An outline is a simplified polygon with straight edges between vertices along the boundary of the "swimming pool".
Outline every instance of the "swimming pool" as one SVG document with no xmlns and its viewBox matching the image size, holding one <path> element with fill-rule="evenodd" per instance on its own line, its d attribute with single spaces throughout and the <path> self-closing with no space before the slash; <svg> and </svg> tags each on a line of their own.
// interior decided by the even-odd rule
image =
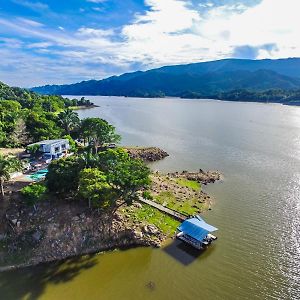
<svg viewBox="0 0 300 300">
<path fill-rule="evenodd" d="M 45 178 L 46 174 L 48 173 L 48 169 L 43 169 L 39 170 L 36 172 L 32 174 L 27 176 L 29 178 L 34 181 L 39 181 Z"/>
</svg>

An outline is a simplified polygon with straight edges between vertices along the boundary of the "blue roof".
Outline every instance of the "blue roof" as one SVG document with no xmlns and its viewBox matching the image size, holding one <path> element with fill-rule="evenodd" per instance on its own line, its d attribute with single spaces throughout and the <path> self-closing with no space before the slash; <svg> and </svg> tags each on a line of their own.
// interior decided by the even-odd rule
<svg viewBox="0 0 300 300">
<path fill-rule="evenodd" d="M 217 228 L 213 226 L 208 224 L 199 216 L 193 218 L 185 220 L 177 229 L 188 235 L 199 241 L 201 241 L 206 237 L 208 233 L 218 230 Z"/>
</svg>

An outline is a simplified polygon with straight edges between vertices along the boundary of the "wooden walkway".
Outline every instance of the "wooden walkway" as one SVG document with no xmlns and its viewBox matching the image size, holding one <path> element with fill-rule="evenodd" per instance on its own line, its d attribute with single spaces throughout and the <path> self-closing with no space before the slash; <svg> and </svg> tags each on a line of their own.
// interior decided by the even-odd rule
<svg viewBox="0 0 300 300">
<path fill-rule="evenodd" d="M 189 216 L 182 213 L 180 213 L 174 210 L 168 208 L 153 201 L 139 197 L 139 199 L 140 201 L 153 207 L 171 216 L 180 221 L 184 221 Z"/>
</svg>

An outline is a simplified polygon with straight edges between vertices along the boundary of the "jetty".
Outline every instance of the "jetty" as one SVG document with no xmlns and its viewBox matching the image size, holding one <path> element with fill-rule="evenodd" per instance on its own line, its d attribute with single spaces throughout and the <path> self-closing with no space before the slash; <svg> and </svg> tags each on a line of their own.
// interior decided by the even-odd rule
<svg viewBox="0 0 300 300">
<path fill-rule="evenodd" d="M 139 197 L 139 201 L 149 205 L 169 215 L 182 222 L 182 221 L 186 220 L 189 216 L 188 214 L 182 213 L 166 207 L 158 203 L 148 199 L 142 198 L 144 197 Z"/>
</svg>

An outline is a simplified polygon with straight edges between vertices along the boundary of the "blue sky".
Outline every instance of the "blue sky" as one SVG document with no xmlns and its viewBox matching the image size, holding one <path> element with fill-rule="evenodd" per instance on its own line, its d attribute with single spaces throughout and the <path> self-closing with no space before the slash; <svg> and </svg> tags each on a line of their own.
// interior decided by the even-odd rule
<svg viewBox="0 0 300 300">
<path fill-rule="evenodd" d="M 11 85 L 28 87 L 37 85 L 69 83 L 92 79 L 99 79 L 131 71 L 148 69 L 165 65 L 188 63 L 233 57 L 240 58 L 274 58 L 299 56 L 300 46 L 300 22 L 298 16 L 300 5 L 299 0 L 254 0 L 250 1 L 216 0 L 205 1 L 189 0 L 72 0 L 65 1 L 50 0 L 0 0 L 0 80 Z"/>
</svg>

